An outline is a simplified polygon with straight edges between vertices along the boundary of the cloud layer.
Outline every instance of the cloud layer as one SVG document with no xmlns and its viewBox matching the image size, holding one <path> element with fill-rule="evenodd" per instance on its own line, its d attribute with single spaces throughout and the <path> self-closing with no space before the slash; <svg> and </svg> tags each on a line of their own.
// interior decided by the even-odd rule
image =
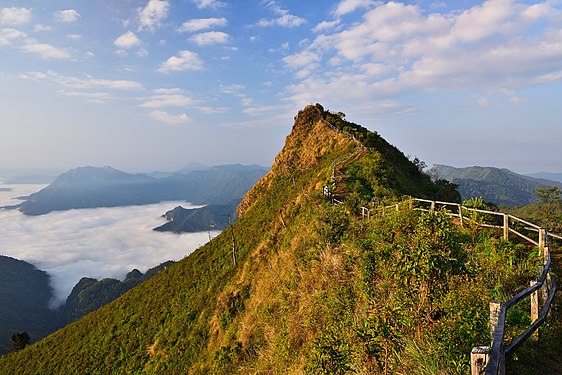
<svg viewBox="0 0 562 375">
<path fill-rule="evenodd" d="M 91 277 L 99 279 L 110 277 L 121 279 L 135 267 L 142 272 L 167 260 L 179 260 L 209 240 L 209 233 L 199 233 L 178 235 L 151 231 L 155 227 L 161 225 L 165 220 L 159 216 L 178 205 L 189 206 L 184 202 L 166 202 L 154 205 L 72 210 L 52 213 L 40 216 L 25 216 L 17 211 L 0 210 L 0 254 L 24 260 L 49 273 L 56 296 L 53 306 L 63 302 L 81 277 Z M 0 191 L 0 205 L 17 203 L 11 198 L 36 191 L 37 186 L 23 185 L 0 185 L 12 191 Z M 212 232 L 210 236 L 216 236 L 218 232 Z"/>
</svg>

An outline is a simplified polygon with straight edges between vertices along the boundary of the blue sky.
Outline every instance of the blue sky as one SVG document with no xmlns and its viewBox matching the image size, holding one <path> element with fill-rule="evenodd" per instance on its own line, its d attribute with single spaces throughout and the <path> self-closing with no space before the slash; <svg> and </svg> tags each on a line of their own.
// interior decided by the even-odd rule
<svg viewBox="0 0 562 375">
<path fill-rule="evenodd" d="M 78 0 L 72 1 L 0 0 L 0 172 L 18 168 L 51 168 L 63 170 L 83 165 L 108 165 L 128 171 L 173 170 L 191 162 L 218 164 L 238 162 L 269 165 L 282 146 L 297 111 L 310 103 L 320 102 L 327 109 L 346 112 L 348 119 L 374 130 L 408 154 L 432 163 L 460 166 L 480 165 L 506 167 L 519 172 L 562 171 L 562 159 L 559 154 L 562 137 L 562 1 L 425 1 L 387 2 L 368 0 L 313 1 L 277 0 Z"/>
</svg>

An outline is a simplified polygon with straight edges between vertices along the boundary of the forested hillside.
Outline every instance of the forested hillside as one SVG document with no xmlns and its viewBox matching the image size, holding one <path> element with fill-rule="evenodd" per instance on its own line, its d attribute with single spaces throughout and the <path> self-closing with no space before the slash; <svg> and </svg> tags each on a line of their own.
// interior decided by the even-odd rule
<svg viewBox="0 0 562 375">
<path fill-rule="evenodd" d="M 435 179 L 445 179 L 457 185 L 463 199 L 468 199 L 482 197 L 484 201 L 492 203 L 496 205 L 502 205 L 511 207 L 524 205 L 539 201 L 532 193 L 537 189 L 552 186 L 562 187 L 562 183 L 555 181 L 518 174 L 506 169 L 474 166 L 474 167 L 459 168 L 443 165 L 435 165 L 428 171 Z"/>
<path fill-rule="evenodd" d="M 473 346 L 489 342 L 488 303 L 512 294 L 518 285 L 528 285 L 528 279 L 536 273 L 535 260 L 523 247 L 496 239 L 489 233 L 456 226 L 443 213 L 425 214 L 409 210 L 363 219 L 357 215 L 358 206 L 395 202 L 408 195 L 435 198 L 451 188 L 437 185 L 401 152 L 376 134 L 318 106 L 308 106 L 297 114 L 293 128 L 269 172 L 246 195 L 237 210 L 238 221 L 191 255 L 107 305 L 28 348 L 0 359 L 0 373 L 51 373 L 258 374 L 433 373 L 465 374 L 468 370 L 468 354 Z M 322 193 L 324 185 L 344 204 L 332 205 Z"/>
</svg>

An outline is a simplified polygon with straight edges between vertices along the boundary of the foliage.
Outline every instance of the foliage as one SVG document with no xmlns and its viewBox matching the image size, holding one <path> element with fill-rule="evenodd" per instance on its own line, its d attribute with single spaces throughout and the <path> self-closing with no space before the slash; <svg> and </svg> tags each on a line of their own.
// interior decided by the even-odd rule
<svg viewBox="0 0 562 375">
<path fill-rule="evenodd" d="M 537 189 L 532 193 L 540 199 L 541 203 L 544 203 L 557 202 L 561 200 L 560 194 L 561 196 L 562 192 L 558 186 L 551 186 L 553 187 L 539 188 Z"/>
<path fill-rule="evenodd" d="M 11 335 L 10 340 L 15 350 L 21 350 L 25 348 L 28 344 L 30 340 L 30 338 L 27 332 L 19 332 Z"/>
</svg>

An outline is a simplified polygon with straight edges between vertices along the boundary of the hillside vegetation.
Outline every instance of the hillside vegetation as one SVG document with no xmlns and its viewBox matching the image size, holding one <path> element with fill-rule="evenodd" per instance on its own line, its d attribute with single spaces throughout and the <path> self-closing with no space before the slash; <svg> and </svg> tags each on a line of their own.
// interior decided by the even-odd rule
<svg viewBox="0 0 562 375">
<path fill-rule="evenodd" d="M 507 169 L 474 166 L 474 167 L 459 168 L 443 165 L 434 165 L 428 172 L 436 178 L 447 180 L 457 185 L 463 199 L 468 199 L 482 197 L 485 201 L 500 205 L 514 207 L 536 202 L 537 198 L 533 196 L 533 192 L 538 189 L 550 186 L 555 186 L 562 187 L 562 183 L 542 178 L 536 178 L 529 176 L 518 174 Z"/>
<path fill-rule="evenodd" d="M 39 270 L 29 263 L 9 257 L 0 255 L 0 356 L 12 349 L 10 338 L 12 334 L 20 332 L 28 332 L 31 343 L 53 331 L 57 328 L 55 312 L 49 309 L 49 301 L 52 296 L 52 291 L 49 285 L 49 276 L 46 272 Z"/>
<path fill-rule="evenodd" d="M 441 211 L 431 215 L 407 210 L 365 220 L 355 215 L 358 205 L 400 201 L 405 194 L 434 198 L 444 191 L 402 153 L 376 134 L 316 105 L 300 110 L 285 144 L 268 173 L 248 192 L 238 207 L 238 221 L 191 255 L 107 305 L 24 350 L 0 359 L 0 373 L 52 373 L 247 374 L 448 373 L 466 374 L 470 347 L 489 343 L 488 302 L 508 297 L 521 285 L 528 285 L 537 258 L 520 246 L 498 240 L 489 233 L 455 226 Z M 321 194 L 325 184 L 345 203 L 334 206 Z M 528 322 L 527 312 L 515 310 L 511 326 Z"/>
</svg>

